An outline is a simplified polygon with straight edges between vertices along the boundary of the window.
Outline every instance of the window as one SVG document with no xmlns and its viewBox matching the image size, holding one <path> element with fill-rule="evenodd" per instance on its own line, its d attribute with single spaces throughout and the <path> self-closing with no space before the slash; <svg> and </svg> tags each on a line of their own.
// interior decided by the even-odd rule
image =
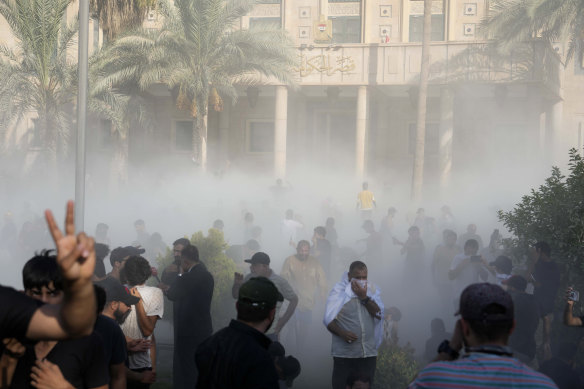
<svg viewBox="0 0 584 389">
<path fill-rule="evenodd" d="M 409 42 L 421 42 L 423 37 L 423 24 L 424 4 L 424 0 L 410 0 L 409 5 L 410 5 L 409 26 Z M 445 37 L 444 0 L 432 0 L 431 41 L 444 41 Z"/>
<path fill-rule="evenodd" d="M 410 15 L 409 38 L 409 42 L 421 42 L 423 37 L 423 15 Z M 434 14 L 430 17 L 432 18 L 431 24 L 431 41 L 444 41 L 444 14 Z"/>
<path fill-rule="evenodd" d="M 98 123 L 99 144 L 100 148 L 111 148 L 113 144 L 112 133 L 112 121 L 108 119 L 100 119 Z"/>
<path fill-rule="evenodd" d="M 425 156 L 437 156 L 439 153 L 439 123 L 426 123 L 425 148 Z M 409 123 L 409 154 L 413 155 L 415 154 L 416 132 L 417 123 Z"/>
<path fill-rule="evenodd" d="M 277 17 L 263 17 L 259 18 L 250 18 L 249 23 L 249 29 L 255 28 L 272 29 L 277 28 L 281 28 L 281 18 Z"/>
<path fill-rule="evenodd" d="M 174 148 L 177 151 L 191 151 L 193 142 L 193 126 L 194 122 L 191 120 L 182 120 L 180 121 L 175 121 Z"/>
<path fill-rule="evenodd" d="M 253 153 L 269 153 L 274 151 L 274 121 L 250 121 L 248 124 L 248 152 Z"/>
<path fill-rule="evenodd" d="M 333 43 L 361 43 L 361 18 L 358 16 L 344 16 L 342 17 L 329 17 L 332 21 Z"/>
</svg>

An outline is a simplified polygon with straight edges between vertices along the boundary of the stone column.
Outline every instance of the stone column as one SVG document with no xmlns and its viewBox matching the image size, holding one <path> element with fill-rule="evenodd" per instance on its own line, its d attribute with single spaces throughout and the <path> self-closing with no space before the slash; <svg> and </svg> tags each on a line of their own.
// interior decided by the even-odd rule
<svg viewBox="0 0 584 389">
<path fill-rule="evenodd" d="M 288 92 L 286 86 L 276 86 L 275 115 L 275 125 L 274 148 L 274 173 L 277 179 L 278 178 L 284 179 L 286 174 L 286 167 L 287 127 L 287 110 Z"/>
<path fill-rule="evenodd" d="M 449 88 L 445 87 L 441 89 L 440 106 L 439 158 L 440 186 L 443 192 L 446 190 L 450 182 L 452 166 L 453 143 L 454 125 L 454 100 L 453 91 Z"/>
<path fill-rule="evenodd" d="M 356 134 L 356 171 L 357 177 L 361 179 L 364 177 L 365 169 L 365 153 L 366 145 L 367 121 L 368 117 L 367 112 L 367 95 L 368 91 L 366 86 L 359 86 L 357 96 Z"/>
<path fill-rule="evenodd" d="M 562 123 L 563 117 L 563 100 L 550 103 L 546 112 L 546 142 L 544 153 L 548 161 L 553 161 L 557 157 L 562 157 L 567 145 L 562 143 L 563 133 Z"/>
</svg>

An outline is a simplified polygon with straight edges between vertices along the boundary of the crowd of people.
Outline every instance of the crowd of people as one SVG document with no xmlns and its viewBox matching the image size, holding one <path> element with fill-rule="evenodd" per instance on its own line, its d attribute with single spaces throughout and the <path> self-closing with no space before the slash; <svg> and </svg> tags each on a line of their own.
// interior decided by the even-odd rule
<svg viewBox="0 0 584 389">
<path fill-rule="evenodd" d="M 262 230 L 249 210 L 242 212 L 242 245 L 232 244 L 225 252 L 237 267 L 231 291 L 237 314 L 225 328 L 214 328 L 211 310 L 216 281 L 199 254 L 198 248 L 185 238 L 177 238 L 172 245 L 173 262 L 161 269 L 152 266 L 155 258 L 167 252 L 160 233 L 148 234 L 143 219 L 135 222 L 136 239 L 129 245 L 112 248 L 107 224 L 98 223 L 94 239 L 74 229 L 73 203 L 68 203 L 64 231 L 59 230 L 50 210 L 45 217 L 54 250 L 38 251 L 22 268 L 23 293 L 0 286 L 0 388 L 147 388 L 158 380 L 156 326 L 162 319 L 171 321 L 173 328 L 172 386 L 176 388 L 291 388 L 301 372 L 311 369 L 309 355 L 316 322 L 328 333 L 332 366 L 327 386 L 337 389 L 374 387 L 379 348 L 405 345 L 398 323 L 406 324 L 420 297 L 436 302 L 442 317 L 428 317 L 431 335 L 416 355 L 423 368 L 411 381 L 410 388 L 492 387 L 569 388 L 582 387 L 582 381 L 574 366 L 577 344 L 551 341 L 554 306 L 560 286 L 561 273 L 546 242 L 536 242 L 524 268 L 505 255 L 500 232 L 494 229 L 485 247 L 475 224 L 468 224 L 464 233 L 457 235 L 458 224 L 449 206 L 443 206 L 438 220 L 428 216 L 422 207 L 401 227 L 391 206 L 376 227 L 374 218 L 378 204 L 366 182 L 357 196 L 356 209 L 364 237 L 346 246 L 338 231 L 334 216 L 311 229 L 288 208 L 279 226 L 281 251 L 294 250 L 280 262 L 263 249 Z M 6 216 L 2 237 L 4 251 L 16 256 L 23 253 L 11 215 Z M 573 314 L 576 291 L 567 290 L 564 325 L 583 326 L 583 319 Z M 218 218 L 211 227 L 222 232 L 226 224 Z M 396 296 L 396 289 L 425 295 Z M 165 304 L 172 304 L 172 318 L 165 317 Z M 281 182 L 274 189 L 274 195 L 282 196 Z M 407 239 L 401 240 L 402 227 L 407 228 Z"/>
</svg>

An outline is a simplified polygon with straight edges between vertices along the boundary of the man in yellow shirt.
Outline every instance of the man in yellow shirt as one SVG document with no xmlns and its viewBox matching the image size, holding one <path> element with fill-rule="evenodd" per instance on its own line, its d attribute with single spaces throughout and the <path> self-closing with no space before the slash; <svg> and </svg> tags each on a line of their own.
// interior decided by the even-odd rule
<svg viewBox="0 0 584 389">
<path fill-rule="evenodd" d="M 374 196 L 372 192 L 368 190 L 368 183 L 364 182 L 362 185 L 362 191 L 358 193 L 357 200 L 357 209 L 361 211 L 361 217 L 366 220 L 372 218 L 372 211 L 375 206 L 376 209 L 376 202 Z"/>
<path fill-rule="evenodd" d="M 317 259 L 309 255 L 310 251 L 310 243 L 305 240 L 301 240 L 297 246 L 297 254 L 289 257 L 284 262 L 280 276 L 286 279 L 292 287 L 298 296 L 299 301 L 294 316 L 294 321 L 293 326 L 296 337 L 297 346 L 299 350 L 303 349 L 309 333 L 309 328 L 312 323 L 312 312 L 315 306 L 317 297 L 325 302 L 328 292 L 326 278 L 323 268 Z"/>
</svg>

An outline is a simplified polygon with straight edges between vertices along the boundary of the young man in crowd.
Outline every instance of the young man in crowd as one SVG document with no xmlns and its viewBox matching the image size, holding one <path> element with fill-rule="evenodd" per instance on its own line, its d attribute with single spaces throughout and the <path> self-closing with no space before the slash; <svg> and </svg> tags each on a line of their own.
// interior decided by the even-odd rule
<svg viewBox="0 0 584 389">
<path fill-rule="evenodd" d="M 99 335 L 93 333 L 88 336 L 76 339 L 64 340 L 48 340 L 40 341 L 33 345 L 25 344 L 23 348 L 13 341 L 6 343 L 6 347 L 3 351 L 1 365 L 8 366 L 6 382 L 11 382 L 11 388 L 28 388 L 36 379 L 37 375 L 34 370 L 37 361 L 45 359 L 51 363 L 51 368 L 46 373 L 53 371 L 59 379 L 63 378 L 70 386 L 77 387 L 106 389 L 109 379 L 104 352 Z M 63 279 L 59 271 L 56 257 L 49 251 L 44 251 L 28 261 L 25 265 L 22 272 L 22 279 L 26 295 L 46 304 L 61 304 L 64 298 L 63 287 Z"/>
<path fill-rule="evenodd" d="M 229 326 L 219 331 L 199 345 L 196 355 L 196 361 L 199 373 L 196 389 L 203 389 L 237 388 L 244 389 L 279 389 L 278 376 L 273 359 L 268 351 L 271 341 L 265 334 L 274 322 L 277 302 L 283 302 L 283 297 L 273 282 L 264 277 L 254 277 L 241 285 L 236 305 L 237 313 L 237 320 L 232 320 Z"/>
<path fill-rule="evenodd" d="M 299 302 L 294 315 L 293 323 L 296 337 L 297 349 L 299 351 L 304 350 L 304 346 L 310 333 L 309 328 L 312 323 L 312 313 L 316 304 L 317 297 L 325 301 L 327 293 L 327 285 L 326 276 L 322 267 L 316 258 L 310 255 L 310 246 L 309 242 L 305 240 L 301 240 L 297 246 L 297 254 L 289 257 L 285 261 L 280 275 L 288 281 L 298 296 Z"/>
<path fill-rule="evenodd" d="M 145 258 L 138 256 L 133 256 L 127 259 L 124 269 L 124 273 L 132 295 L 138 299 L 138 300 L 132 308 L 126 320 L 121 324 L 122 330 L 127 338 L 134 339 L 144 339 L 149 340 L 154 344 L 152 348 L 143 352 L 136 352 L 129 355 L 128 360 L 130 370 L 139 373 L 146 371 L 156 372 L 156 361 L 155 344 L 152 337 L 158 320 L 163 317 L 164 304 L 163 291 L 158 288 L 144 285 L 151 275 L 151 268 L 148 262 Z M 150 384 L 132 381 L 128 381 L 128 388 L 148 388 Z"/>
<path fill-rule="evenodd" d="M 362 220 L 372 219 L 373 213 L 373 208 L 376 208 L 376 203 L 375 198 L 372 192 L 368 188 L 368 183 L 363 181 L 362 187 L 362 191 L 358 193 L 357 198 L 357 203 L 356 207 L 360 212 Z"/>
<path fill-rule="evenodd" d="M 539 323 L 539 308 L 534 296 L 526 293 L 527 282 L 524 277 L 518 275 L 514 275 L 505 282 L 508 292 L 512 297 L 515 309 L 515 329 L 509 339 L 509 345 L 513 350 L 516 358 L 529 365 L 531 364 L 536 354 L 536 345 L 535 336 Z"/>
<path fill-rule="evenodd" d="M 351 372 L 363 371 L 372 379 L 375 373 L 377 354 L 377 350 L 382 342 L 382 333 L 384 309 L 379 288 L 367 281 L 368 275 L 367 265 L 360 261 L 356 261 L 350 264 L 349 272 L 343 276 L 342 280 L 334 286 L 327 300 L 324 321 L 325 326 L 332 334 L 332 354 L 334 361 L 332 377 L 332 389 L 343 389 L 348 376 Z"/>
<path fill-rule="evenodd" d="M 424 388 L 450 388 L 454 387 L 475 388 L 484 388 L 488 387 L 507 388 L 528 387 L 532 389 L 541 389 L 558 388 L 550 378 L 533 370 L 512 356 L 513 352 L 508 346 L 509 337 L 514 328 L 514 307 L 512 297 L 498 285 L 486 283 L 476 283 L 465 288 L 461 295 L 458 313 L 461 317 L 457 322 L 451 340 L 446 340 L 439 345 L 435 361 L 424 367 L 410 385 L 409 389 Z M 461 356 L 463 345 L 465 349 Z"/>
<path fill-rule="evenodd" d="M 464 252 L 456 256 L 452 261 L 448 275 L 450 280 L 455 281 L 454 294 L 455 300 L 453 305 L 458 306 L 458 299 L 462 292 L 468 285 L 479 282 L 479 279 L 486 281 L 488 277 L 487 263 L 483 258 L 477 255 L 479 250 L 479 243 L 473 239 L 469 239 L 464 244 Z"/>
<path fill-rule="evenodd" d="M 250 264 L 250 273 L 244 277 L 239 273 L 235 273 L 234 283 L 232 289 L 232 294 L 233 298 L 237 298 L 239 294 L 239 290 L 242 284 L 253 277 L 263 277 L 267 278 L 275 284 L 278 290 L 289 303 L 284 315 L 280 316 L 280 310 L 282 303 L 278 302 L 276 309 L 275 321 L 266 334 L 272 341 L 277 341 L 280 333 L 282 329 L 287 323 L 292 316 L 298 304 L 298 297 L 286 279 L 276 274 L 270 267 L 270 257 L 265 253 L 261 252 L 257 252 L 249 259 L 244 261 Z"/>
</svg>

